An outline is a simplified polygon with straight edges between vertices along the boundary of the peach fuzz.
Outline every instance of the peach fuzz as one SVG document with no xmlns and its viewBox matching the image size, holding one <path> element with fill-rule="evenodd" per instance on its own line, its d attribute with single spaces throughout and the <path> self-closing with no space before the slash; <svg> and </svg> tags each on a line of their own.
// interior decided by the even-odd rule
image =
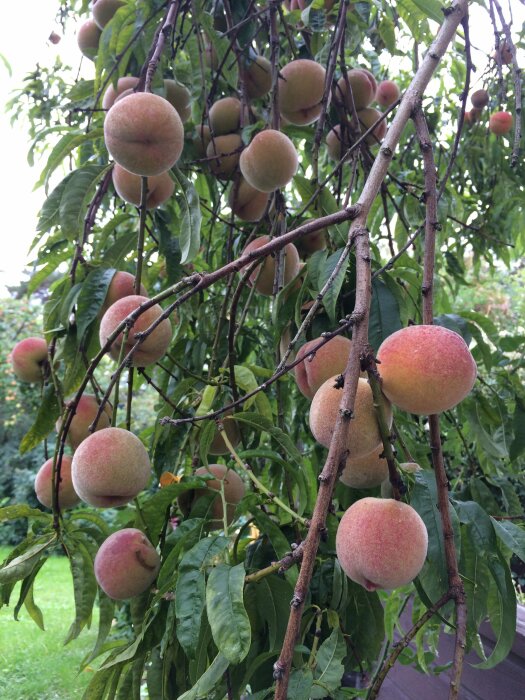
<svg viewBox="0 0 525 700">
<path fill-rule="evenodd" d="M 278 97 L 280 114 L 289 122 L 296 125 L 308 125 L 317 120 L 322 110 L 322 99 L 324 94 L 326 70 L 322 65 L 312 60 L 304 59 L 297 59 L 284 66 L 279 73 L 279 90 Z"/>
<path fill-rule="evenodd" d="M 122 0 L 95 0 L 92 10 L 93 18 L 97 25 L 101 30 L 112 19 L 118 9 L 125 4 Z"/>
<path fill-rule="evenodd" d="M 351 340 L 339 335 L 334 337 L 327 343 L 317 350 L 314 356 L 308 356 L 309 352 L 322 341 L 322 336 L 306 343 L 297 351 L 296 359 L 306 358 L 294 367 L 295 380 L 300 391 L 307 398 L 312 399 L 319 388 L 323 383 L 335 374 L 344 372 L 348 359 L 351 346 Z"/>
<path fill-rule="evenodd" d="M 508 133 L 512 128 L 513 124 L 513 116 L 509 112 L 501 111 L 492 114 L 489 119 L 489 130 L 496 135 L 504 135 Z"/>
<path fill-rule="evenodd" d="M 20 381 L 31 383 L 41 382 L 43 376 L 43 370 L 48 358 L 47 354 L 48 350 L 47 342 L 43 338 L 37 337 L 29 337 L 20 341 L 16 344 L 11 352 L 9 357 L 14 373 Z"/>
<path fill-rule="evenodd" d="M 373 488 L 382 484 L 389 476 L 387 460 L 381 456 L 383 453 L 383 444 L 380 444 L 373 452 L 358 459 L 347 459 L 343 471 L 340 476 L 340 481 L 346 486 L 357 489 L 364 489 Z"/>
<path fill-rule="evenodd" d="M 237 169 L 242 147 L 242 140 L 240 134 L 225 134 L 211 139 L 207 146 L 206 153 L 211 172 L 218 178 L 227 180 L 231 178 Z"/>
<path fill-rule="evenodd" d="M 402 502 L 389 499 L 367 497 L 357 501 L 347 509 L 340 521 L 336 535 L 336 554 L 342 568 L 348 577 L 369 591 L 380 589 L 390 590 L 410 583 L 419 573 L 424 565 L 428 546 L 428 534 L 425 524 L 414 508 Z"/>
<path fill-rule="evenodd" d="M 226 97 L 218 100 L 210 108 L 208 116 L 209 125 L 212 132 L 217 136 L 223 135 L 235 132 L 239 129 L 240 125 L 241 103 L 236 97 Z"/>
<path fill-rule="evenodd" d="M 395 103 L 400 96 L 400 90 L 398 85 L 393 81 L 385 80 L 378 83 L 375 100 L 381 107 L 388 107 Z"/>
<path fill-rule="evenodd" d="M 183 497 L 182 507 L 189 513 L 196 500 L 207 493 L 209 489 L 220 491 L 223 482 L 224 496 L 227 506 L 226 520 L 229 525 L 232 522 L 234 515 L 236 505 L 243 497 L 245 493 L 245 486 L 243 481 L 235 471 L 221 464 L 209 464 L 208 467 L 202 466 L 195 471 L 195 476 L 212 476 L 214 478 L 207 481 L 207 488 L 203 489 L 196 489 L 186 494 L 186 498 Z M 212 521 L 214 527 L 218 528 L 222 527 L 224 514 L 222 498 L 219 493 L 213 501 L 210 514 Z"/>
<path fill-rule="evenodd" d="M 372 390 L 367 380 L 359 377 L 353 417 L 349 423 L 349 432 L 348 441 L 346 446 L 349 452 L 348 456 L 352 459 L 363 457 L 374 451 L 382 442 L 373 400 Z M 328 448 L 332 439 L 337 418 L 343 390 L 335 388 L 337 374 L 324 382 L 314 396 L 310 409 L 309 420 L 310 428 L 315 439 L 322 445 Z M 392 411 L 390 405 L 385 401 L 388 425 L 392 425 Z"/>
<path fill-rule="evenodd" d="M 247 60 L 246 64 L 242 72 L 244 88 L 247 95 L 250 99 L 254 99 L 259 98 L 269 93 L 272 85 L 272 72 L 270 60 L 262 56 L 258 56 L 251 60 Z"/>
<path fill-rule="evenodd" d="M 228 198 L 228 203 L 234 214 L 241 220 L 251 222 L 258 221 L 264 214 L 268 204 L 269 194 L 265 192 L 261 192 L 253 187 L 241 176 L 232 184 Z"/>
<path fill-rule="evenodd" d="M 263 263 L 257 266 L 250 276 L 248 281 L 250 286 L 255 286 L 256 291 L 265 296 L 271 296 L 273 293 L 273 288 L 275 272 L 275 258 L 270 255 L 265 258 Z M 285 287 L 299 273 L 300 267 L 300 261 L 298 251 L 293 243 L 289 243 L 284 248 L 284 276 L 283 283 Z M 255 250 L 268 243 L 270 240 L 269 236 L 265 235 L 252 240 L 244 249 L 243 255 Z M 242 273 L 253 263 L 249 263 L 248 265 L 242 268 L 240 272 Z"/>
<path fill-rule="evenodd" d="M 107 149 L 116 162 L 127 170 L 137 175 L 146 176 L 158 175 L 172 167 L 178 160 L 182 152 L 184 140 L 184 128 L 177 110 L 164 98 L 151 93 L 140 92 L 131 94 L 116 101 L 107 113 L 104 125 L 104 136 Z"/>
<path fill-rule="evenodd" d="M 125 528 L 110 535 L 101 545 L 95 557 L 94 564 L 94 573 L 99 586 L 110 598 L 117 600 L 123 600 L 137 596 L 146 591 L 154 582 L 160 568 L 161 561 L 158 553 L 144 533 L 135 528 Z"/>
<path fill-rule="evenodd" d="M 383 392 L 392 403 L 405 411 L 419 415 L 437 414 L 455 407 L 459 403 L 469 394 L 475 383 L 477 371 L 476 364 L 463 338 L 455 332 L 441 326 L 427 325 L 413 325 L 395 332 L 384 340 L 377 353 Z"/>
<path fill-rule="evenodd" d="M 117 194 L 126 202 L 139 206 L 141 201 L 141 194 L 142 180 L 140 176 L 129 172 L 115 162 L 112 173 L 113 184 Z M 150 209 L 158 207 L 171 197 L 175 189 L 175 185 L 168 172 L 164 172 L 159 175 L 147 177 L 146 209 Z"/>
<path fill-rule="evenodd" d="M 97 416 L 99 405 L 95 396 L 88 394 L 83 394 L 78 402 L 75 413 L 71 421 L 67 435 L 67 442 L 74 450 L 90 435 L 89 428 Z M 111 426 L 112 408 L 106 403 L 102 412 L 97 422 L 96 430 L 100 430 Z M 59 432 L 62 424 L 62 417 L 56 423 L 56 431 Z"/>
<path fill-rule="evenodd" d="M 167 317 L 145 338 L 137 348 L 131 360 L 132 366 L 145 367 L 158 361 L 165 353 L 172 339 L 172 327 L 170 321 Z M 105 345 L 109 336 L 113 333 L 117 326 L 130 314 L 135 311 L 143 304 L 149 301 L 147 297 L 136 295 L 130 295 L 119 300 L 109 307 L 102 318 L 99 333 L 101 347 Z M 136 334 L 146 331 L 149 326 L 156 321 L 163 312 L 162 306 L 155 304 L 142 313 L 133 324 L 129 331 L 126 344 L 123 353 L 127 354 L 136 342 Z M 121 332 L 110 347 L 110 354 L 113 359 L 118 360 L 120 356 L 123 336 Z"/>
<path fill-rule="evenodd" d="M 350 69 L 347 74 L 338 80 L 335 92 L 335 100 L 343 104 L 346 109 L 350 114 L 352 113 L 350 96 L 348 86 L 351 88 L 354 105 L 357 110 L 365 108 L 374 100 L 377 87 L 376 81 L 371 73 L 365 69 Z"/>
<path fill-rule="evenodd" d="M 71 469 L 72 457 L 68 455 L 62 455 L 60 473 L 60 480 L 58 496 L 58 506 L 62 509 L 71 508 L 80 502 L 80 498 L 73 487 L 71 475 Z M 50 509 L 52 508 L 53 495 L 53 458 L 50 458 L 41 466 L 35 478 L 34 487 L 37 499 L 43 505 Z"/>
<path fill-rule="evenodd" d="M 289 138 L 281 132 L 269 129 L 257 134 L 248 146 L 242 151 L 239 163 L 241 172 L 249 184 L 256 189 L 265 192 L 271 192 L 288 184 L 296 173 L 299 164 L 297 151 Z"/>
<path fill-rule="evenodd" d="M 96 55 L 98 51 L 99 42 L 101 35 L 101 30 L 97 25 L 94 20 L 88 19 L 80 26 L 77 32 L 77 44 L 82 54 L 91 60 L 95 60 Z"/>
<path fill-rule="evenodd" d="M 151 476 L 151 466 L 147 451 L 139 438 L 129 431 L 121 428 L 108 427 L 94 433 L 83 441 L 73 455 L 72 468 L 72 478 L 74 489 L 83 501 L 95 507 L 115 507 L 127 504 L 145 488 Z"/>
</svg>

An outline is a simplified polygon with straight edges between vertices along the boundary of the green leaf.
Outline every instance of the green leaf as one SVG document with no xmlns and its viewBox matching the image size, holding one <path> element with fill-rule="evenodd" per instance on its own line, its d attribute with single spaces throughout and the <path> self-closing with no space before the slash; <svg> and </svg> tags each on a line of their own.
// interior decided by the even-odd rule
<svg viewBox="0 0 525 700">
<path fill-rule="evenodd" d="M 335 324 L 336 320 L 336 306 L 339 295 L 349 264 L 349 257 L 347 253 L 346 258 L 328 290 L 323 298 L 323 305 L 331 322 Z M 318 284 L 319 293 L 330 277 L 337 265 L 344 250 L 342 248 L 327 257 L 320 271 Z"/>
<path fill-rule="evenodd" d="M 326 693 L 326 689 L 330 690 L 334 690 L 340 686 L 342 676 L 344 672 L 343 660 L 346 655 L 346 645 L 339 624 L 332 631 L 329 637 L 320 645 L 316 658 L 316 663 L 314 684 L 318 684 L 323 687 L 317 690 L 323 690 L 323 695 L 312 695 L 312 697 L 325 697 Z"/>
<path fill-rule="evenodd" d="M 29 576 L 33 569 L 38 563 L 43 553 L 57 541 L 56 532 L 51 534 L 47 534 L 30 545 L 28 549 L 18 556 L 10 561 L 0 569 L 0 583 L 4 584 L 24 579 Z"/>
<path fill-rule="evenodd" d="M 34 600 L 34 587 L 32 582 L 24 598 L 24 606 L 30 616 L 37 625 L 42 631 L 45 631 L 43 615 L 41 610 Z"/>
<path fill-rule="evenodd" d="M 25 504 L 16 504 L 0 508 L 0 522 L 22 518 L 27 518 L 43 520 L 51 524 L 53 518 L 52 515 L 36 508 L 32 508 Z"/>
<path fill-rule="evenodd" d="M 268 418 L 255 413 L 240 412 L 235 414 L 236 420 L 247 424 L 261 431 L 267 432 L 285 451 L 300 467 L 302 459 L 301 455 L 290 437 L 279 428 L 275 426 Z"/>
<path fill-rule="evenodd" d="M 102 652 L 106 640 L 112 628 L 114 618 L 115 602 L 110 598 L 100 589 L 98 605 L 99 609 L 99 620 L 97 637 L 94 648 L 82 662 L 82 668 L 84 668 Z"/>
<path fill-rule="evenodd" d="M 110 166 L 88 165 L 73 172 L 63 191 L 59 207 L 59 221 L 62 232 L 69 240 L 75 241 L 81 234 L 89 202 L 92 198 L 98 182 Z"/>
<path fill-rule="evenodd" d="M 525 401 L 520 397 L 516 395 L 515 408 L 513 418 L 513 426 L 514 438 L 510 446 L 509 452 L 509 456 L 512 461 L 516 460 L 525 450 Z"/>
<path fill-rule="evenodd" d="M 171 174 L 179 186 L 178 191 L 175 198 L 180 208 L 181 212 L 180 232 L 179 237 L 181 253 L 181 264 L 186 264 L 192 261 L 195 257 L 200 247 L 200 234 L 202 219 L 199 197 L 195 188 L 191 181 L 175 166 L 171 169 Z"/>
<path fill-rule="evenodd" d="M 103 129 L 99 128 L 88 132 L 72 130 L 60 138 L 58 142 L 54 147 L 44 169 L 36 186 L 37 187 L 44 185 L 47 187 L 50 177 L 55 170 L 65 159 L 69 155 L 79 146 L 103 137 Z M 100 169 L 102 166 L 94 166 Z"/>
<path fill-rule="evenodd" d="M 387 285 L 381 278 L 374 278 L 372 281 L 372 298 L 370 311 L 369 332 L 369 341 L 371 346 L 377 351 L 384 339 L 402 327 L 398 303 L 396 298 Z"/>
<path fill-rule="evenodd" d="M 491 521 L 497 536 L 510 550 L 524 562 L 525 562 L 525 529 L 522 527 L 510 521 L 506 520 L 499 521 L 491 517 Z"/>
<path fill-rule="evenodd" d="M 55 388 L 52 384 L 45 387 L 42 397 L 34 422 L 20 443 L 20 453 L 24 454 L 39 445 L 54 429 L 56 421 L 60 415 L 61 411 L 61 407 L 58 400 Z"/>
<path fill-rule="evenodd" d="M 313 675 L 311 670 L 307 669 L 299 669 L 293 671 L 290 676 L 288 687 L 288 692 L 287 694 L 288 698 L 295 700 L 310 700 L 313 683 Z"/>
<path fill-rule="evenodd" d="M 83 282 L 77 298 L 76 318 L 77 332 L 78 339 L 82 339 L 90 324 L 95 320 L 106 297 L 108 288 L 116 271 L 114 268 L 97 268 L 90 271 Z"/>
<path fill-rule="evenodd" d="M 177 700 L 199 700 L 202 698 L 210 697 L 212 691 L 215 686 L 222 678 L 229 665 L 228 661 L 220 652 L 215 658 L 210 666 L 197 682 L 190 690 L 179 696 Z"/>
<path fill-rule="evenodd" d="M 64 645 L 77 637 L 85 626 L 90 624 L 94 604 L 98 588 L 93 569 L 93 561 L 86 544 L 77 537 L 64 537 L 64 544 L 67 550 L 73 582 L 75 605 L 75 618 L 67 634 Z"/>
<path fill-rule="evenodd" d="M 442 23 L 444 16 L 442 9 L 443 7 L 439 1 L 440 0 L 409 0 L 416 6 L 429 18 L 440 24 Z"/>
<path fill-rule="evenodd" d="M 206 589 L 206 604 L 208 620 L 211 628 L 213 639 L 219 651 L 233 664 L 238 664 L 245 658 L 249 651 L 251 642 L 251 633 L 250 622 L 244 606 L 243 595 L 245 573 L 244 564 L 242 563 L 234 567 L 223 564 L 213 568 L 209 576 Z"/>
<path fill-rule="evenodd" d="M 257 606 L 259 610 L 264 612 L 264 618 L 265 622 L 268 627 L 268 645 L 269 651 L 278 651 L 282 644 L 286 630 L 288 617 L 290 610 L 290 605 L 293 595 L 293 588 L 286 579 L 275 575 L 271 575 L 264 578 L 258 582 L 250 585 L 254 588 L 257 602 Z"/>
</svg>

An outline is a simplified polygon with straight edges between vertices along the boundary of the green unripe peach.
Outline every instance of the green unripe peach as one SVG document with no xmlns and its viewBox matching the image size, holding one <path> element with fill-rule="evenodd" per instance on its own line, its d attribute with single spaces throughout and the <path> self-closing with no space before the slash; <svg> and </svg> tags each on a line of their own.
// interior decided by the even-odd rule
<svg viewBox="0 0 525 700">
<path fill-rule="evenodd" d="M 35 337 L 29 337 L 20 341 L 16 344 L 11 352 L 9 357 L 14 373 L 20 381 L 31 383 L 41 382 L 44 368 L 48 360 L 48 347 L 47 343 L 43 338 Z"/>
<path fill-rule="evenodd" d="M 240 134 L 227 134 L 214 137 L 209 143 L 206 150 L 210 169 L 215 176 L 220 179 L 230 179 L 234 174 L 238 166 L 242 147 L 242 140 Z"/>
<path fill-rule="evenodd" d="M 248 282 L 250 286 L 254 286 L 259 293 L 265 296 L 271 296 L 273 292 L 274 279 L 275 275 L 275 258 L 272 256 L 267 256 L 262 264 L 255 268 L 249 278 Z M 286 286 L 299 273 L 300 267 L 300 261 L 297 249 L 291 242 L 284 247 L 284 276 L 283 285 Z M 251 252 L 268 243 L 270 240 L 269 236 L 265 235 L 257 238 L 250 242 L 243 250 L 243 255 Z M 241 273 L 244 272 L 245 268 L 241 268 Z"/>
<path fill-rule="evenodd" d="M 74 489 L 71 476 L 71 469 L 72 457 L 68 455 L 62 455 L 60 473 L 60 481 L 58 495 L 58 504 L 61 509 L 71 508 L 80 502 L 80 498 Z M 40 503 L 48 508 L 52 509 L 53 493 L 54 486 L 53 481 L 53 458 L 50 458 L 41 466 L 36 476 L 34 486 L 37 499 Z"/>
<path fill-rule="evenodd" d="M 94 571 L 97 582 L 104 592 L 111 598 L 117 600 L 125 600 L 139 595 L 147 590 L 156 579 L 161 563 L 158 553 L 146 536 L 140 530 L 133 528 L 125 528 L 110 535 L 102 544 L 98 551 L 94 561 Z"/>
<path fill-rule="evenodd" d="M 382 379 L 382 388 L 385 395 L 394 404 L 405 411 L 419 415 L 439 414 L 456 406 L 469 394 L 475 383 L 477 371 L 476 364 L 463 338 L 455 332 L 441 326 L 433 325 L 412 325 L 397 331 L 386 338 L 378 350 L 379 371 Z"/>
<path fill-rule="evenodd" d="M 142 176 L 158 175 L 172 167 L 178 160 L 182 152 L 184 136 L 184 128 L 176 109 L 165 99 L 156 94 L 140 92 L 128 95 L 117 100 L 107 113 L 104 125 L 104 136 L 107 149 L 116 162 L 130 172 Z"/>
<path fill-rule="evenodd" d="M 121 428 L 109 427 L 98 431 L 83 440 L 73 455 L 72 468 L 72 477 L 73 487 L 83 501 L 93 506 L 104 508 L 125 505 L 135 498 L 146 486 L 151 476 L 151 466 L 147 451 L 139 438 L 129 431 Z"/>
<path fill-rule="evenodd" d="M 221 98 L 211 106 L 208 116 L 209 125 L 212 132 L 217 136 L 234 133 L 239 129 L 240 125 L 241 103 L 237 98 L 231 97 Z"/>
<path fill-rule="evenodd" d="M 141 176 L 129 172 L 117 163 L 115 163 L 112 173 L 113 184 L 117 193 L 123 200 L 140 207 L 142 181 Z M 175 186 L 174 182 L 167 171 L 159 175 L 147 177 L 146 209 L 150 209 L 158 207 L 170 198 L 174 192 Z"/>
<path fill-rule="evenodd" d="M 290 139 L 284 133 L 271 129 L 257 133 L 247 148 L 242 151 L 239 163 L 240 169 L 244 177 L 251 186 L 263 192 L 271 192 L 279 188 L 285 187 L 292 179 L 298 168 L 298 157 L 296 149 Z"/>
<path fill-rule="evenodd" d="M 324 94 L 326 70 L 322 65 L 312 60 L 304 59 L 297 59 L 283 67 L 279 75 L 279 109 L 281 114 L 288 122 L 298 125 L 305 125 L 310 124 L 317 120 L 322 110 L 322 99 Z"/>
<path fill-rule="evenodd" d="M 94 60 L 98 51 L 100 36 L 101 38 L 101 30 L 97 25 L 94 20 L 88 19 L 80 26 L 77 32 L 77 43 L 82 54 L 91 60 Z"/>
<path fill-rule="evenodd" d="M 336 534 L 336 553 L 341 567 L 348 577 L 370 591 L 378 589 L 394 589 L 409 583 L 419 574 L 425 561 L 428 545 L 428 536 L 425 524 L 417 512 L 409 505 L 396 500 L 367 497 L 356 501 L 343 515 Z"/>
<path fill-rule="evenodd" d="M 317 350 L 314 356 L 307 356 L 312 349 L 323 339 L 319 337 L 304 344 L 297 353 L 296 359 L 306 358 L 304 361 L 294 367 L 295 378 L 298 388 L 305 397 L 312 399 L 321 385 L 335 374 L 344 372 L 347 364 L 351 346 L 351 340 L 339 335 L 333 337 L 330 341 Z"/>
<path fill-rule="evenodd" d="M 83 394 L 79 400 L 68 430 L 67 437 L 68 443 L 75 451 L 83 440 L 84 440 L 90 435 L 89 428 L 97 416 L 99 405 L 95 396 L 87 394 Z M 111 426 L 112 410 L 111 406 L 106 403 L 97 423 L 95 430 L 100 430 Z M 56 424 L 56 429 L 57 433 L 61 430 L 62 420 L 60 417 Z"/>
</svg>

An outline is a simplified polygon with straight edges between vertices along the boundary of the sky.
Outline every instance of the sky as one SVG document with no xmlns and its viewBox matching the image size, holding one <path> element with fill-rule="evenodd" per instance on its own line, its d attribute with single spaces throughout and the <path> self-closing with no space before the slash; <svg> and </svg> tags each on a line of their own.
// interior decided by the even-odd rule
<svg viewBox="0 0 525 700">
<path fill-rule="evenodd" d="M 29 145 L 26 125 L 21 121 L 11 125 L 9 115 L 4 113 L 3 107 L 14 91 L 21 86 L 25 75 L 34 69 L 38 61 L 43 65 L 52 65 L 58 54 L 76 70 L 80 64 L 81 55 L 77 47 L 74 27 L 56 46 L 47 39 L 53 30 L 62 36 L 62 28 L 54 22 L 59 0 L 25 0 L 23 7 L 24 16 L 29 20 L 13 24 L 12 4 L 3 2 L 0 6 L 0 52 L 10 65 L 12 75 L 0 60 L 0 151 L 3 155 L 2 209 L 3 247 L 0 259 L 0 298 L 7 296 L 7 286 L 17 284 L 23 277 L 23 271 L 30 261 L 29 249 L 35 234 L 38 212 L 45 198 L 45 194 L 42 188 L 33 193 L 32 188 L 44 164 L 36 161 L 34 169 L 27 164 L 27 154 Z M 479 7 L 472 3 L 471 36 L 474 45 L 487 51 L 493 42 L 492 31 L 485 12 L 480 15 Z M 516 28 L 525 20 L 525 9 L 519 0 L 510 0 Z M 84 58 L 83 73 L 90 76 L 90 63 Z M 483 71 L 484 65 L 478 64 L 479 74 Z"/>
</svg>

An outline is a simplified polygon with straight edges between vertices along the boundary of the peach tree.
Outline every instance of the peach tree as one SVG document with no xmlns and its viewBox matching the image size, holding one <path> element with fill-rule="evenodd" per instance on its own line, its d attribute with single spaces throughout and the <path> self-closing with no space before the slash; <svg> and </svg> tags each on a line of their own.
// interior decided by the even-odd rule
<svg viewBox="0 0 525 700">
<path fill-rule="evenodd" d="M 83 697 L 96 698 L 376 698 L 387 673 L 399 658 L 424 672 L 450 672 L 450 698 L 458 698 L 465 650 L 477 652 L 479 669 L 490 669 L 506 657 L 514 643 L 516 603 L 511 557 L 525 558 L 524 501 L 525 405 L 522 320 L 510 324 L 469 304 L 469 287 L 489 269 L 514 271 L 525 246 L 521 107 L 520 34 L 497 0 L 479 3 L 406 0 L 399 2 L 276 0 L 81 0 L 56 5 L 64 33 L 76 32 L 81 72 L 73 78 L 60 61 L 46 76 L 53 99 L 42 100 L 42 77 L 33 73 L 11 105 L 25 113 L 44 165 L 37 184 L 46 194 L 36 227 L 29 295 L 47 283 L 40 334 L 11 348 L 12 371 L 39 394 L 39 407 L 19 447 L 23 454 L 44 446 L 46 459 L 34 486 L 42 508 L 12 502 L 0 510 L 2 521 L 27 520 L 27 533 L 0 567 L 1 602 L 9 605 L 20 580 L 16 615 L 23 605 L 38 625 L 43 623 L 32 586 L 50 554 L 62 551 L 70 560 L 76 611 L 66 643 L 90 626 L 94 605 L 99 607 L 98 641 L 84 664 L 98 668 Z M 471 46 L 472 21 L 493 27 L 493 46 L 485 53 Z M 455 633 L 454 658 L 434 662 L 441 631 Z M 111 633 L 117 606 L 128 612 L 127 638 Z M 477 632 L 487 620 L 496 636 L 495 648 L 485 651 Z M 154 417 L 144 422 L 145 399 L 154 403 Z"/>
</svg>

